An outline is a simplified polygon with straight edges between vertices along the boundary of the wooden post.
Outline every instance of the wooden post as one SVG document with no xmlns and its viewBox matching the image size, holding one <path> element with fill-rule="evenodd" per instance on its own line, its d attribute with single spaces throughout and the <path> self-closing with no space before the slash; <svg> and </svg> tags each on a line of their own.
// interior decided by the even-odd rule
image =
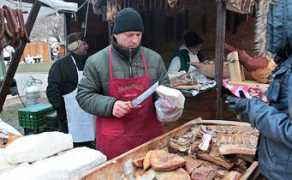
<svg viewBox="0 0 292 180">
<path fill-rule="evenodd" d="M 107 0 L 107 11 L 106 9 L 107 19 L 106 17 L 107 21 L 108 35 L 108 44 L 111 44 L 112 36 L 112 30 L 114 19 L 116 15 L 116 14 L 113 14 L 113 12 L 109 13 L 108 11 L 109 11 L 113 8 L 117 11 L 116 13 L 119 11 L 118 6 L 118 2 L 115 0 Z M 123 1 L 123 2 L 127 4 L 127 1 Z M 111 17 L 107 15 L 111 14 Z"/>
<path fill-rule="evenodd" d="M 108 44 L 111 44 L 112 36 L 112 31 L 113 23 L 109 21 L 107 22 L 108 32 Z"/>
<path fill-rule="evenodd" d="M 215 65 L 215 74 L 217 86 L 216 87 L 217 95 L 216 108 L 217 106 L 216 118 L 218 119 L 222 119 L 223 117 L 223 110 L 222 91 L 223 69 L 224 57 L 224 49 L 225 33 L 226 13 L 225 4 L 224 6 L 223 0 L 216 0 L 217 5 L 216 24 L 216 47 L 215 56 L 216 60 Z"/>
<path fill-rule="evenodd" d="M 0 91 L 0 112 L 2 111 L 4 103 L 6 99 L 7 95 L 9 91 L 10 86 L 13 81 L 13 79 L 17 69 L 19 63 L 26 44 L 25 42 L 21 41 L 18 50 L 17 48 L 15 52 L 13 55 L 12 60 L 7 71 L 5 78 Z M 38 14 L 42 3 L 37 0 L 35 0 L 31 10 L 25 26 L 28 34 L 29 37 Z"/>
</svg>

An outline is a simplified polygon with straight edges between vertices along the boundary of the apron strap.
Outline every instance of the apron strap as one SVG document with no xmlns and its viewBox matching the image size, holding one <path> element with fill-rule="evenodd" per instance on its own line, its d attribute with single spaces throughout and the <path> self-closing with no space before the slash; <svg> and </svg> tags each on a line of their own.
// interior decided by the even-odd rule
<svg viewBox="0 0 292 180">
<path fill-rule="evenodd" d="M 145 56 L 144 55 L 144 51 L 141 51 L 140 55 L 141 57 L 142 63 L 143 61 L 144 69 L 144 74 L 147 74 L 148 76 L 148 68 Z"/>
<path fill-rule="evenodd" d="M 75 58 L 71 55 L 72 56 L 70 56 L 73 61 L 74 64 L 77 71 L 78 72 L 79 71 L 77 66 Z"/>
<path fill-rule="evenodd" d="M 109 67 L 109 71 L 110 83 L 113 78 L 112 67 L 112 49 L 113 48 L 109 47 L 108 51 L 109 57 L 108 55 Z"/>
<path fill-rule="evenodd" d="M 71 55 L 72 56 L 70 56 L 73 61 L 74 64 L 76 69 L 77 74 L 77 78 L 78 82 L 81 80 L 83 71 L 82 70 L 78 70 L 78 66 L 77 66 L 75 58 Z"/>
</svg>

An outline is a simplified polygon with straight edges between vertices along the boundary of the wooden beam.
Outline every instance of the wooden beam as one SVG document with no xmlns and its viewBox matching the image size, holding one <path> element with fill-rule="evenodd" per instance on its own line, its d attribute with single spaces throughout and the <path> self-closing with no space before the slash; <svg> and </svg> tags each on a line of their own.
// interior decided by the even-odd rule
<svg viewBox="0 0 292 180">
<path fill-rule="evenodd" d="M 30 3 L 34 3 L 34 0 L 22 0 L 21 2 Z M 11 0 L 9 1 L 14 1 L 16 3 L 20 2 L 18 0 Z"/>
<path fill-rule="evenodd" d="M 25 47 L 26 46 L 26 42 L 21 41 L 19 47 L 18 47 L 13 55 L 12 60 L 7 71 L 5 78 L 0 91 L 0 112 L 2 111 L 4 103 L 6 99 L 7 95 L 9 91 L 10 86 L 13 81 L 14 76 L 15 74 L 22 55 Z M 27 31 L 28 35 L 29 36 L 32 30 L 33 26 L 35 22 L 41 6 L 43 4 L 37 0 L 35 0 L 31 10 L 25 26 Z"/>
<path fill-rule="evenodd" d="M 215 65 L 215 77 L 217 85 L 216 87 L 217 95 L 216 108 L 217 106 L 216 118 L 218 119 L 222 119 L 223 117 L 223 111 L 222 90 L 223 71 L 224 59 L 224 49 L 225 33 L 226 13 L 225 4 L 224 6 L 223 0 L 216 0 L 217 5 L 216 24 L 216 45 L 215 56 L 216 60 Z"/>
</svg>

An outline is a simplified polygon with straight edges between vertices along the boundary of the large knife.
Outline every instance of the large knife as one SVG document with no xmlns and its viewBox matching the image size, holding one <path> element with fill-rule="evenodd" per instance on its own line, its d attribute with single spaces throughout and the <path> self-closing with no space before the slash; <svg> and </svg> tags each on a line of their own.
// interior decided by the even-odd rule
<svg viewBox="0 0 292 180">
<path fill-rule="evenodd" d="M 159 82 L 157 82 L 154 84 L 145 91 L 140 95 L 133 100 L 132 99 L 132 103 L 131 101 L 133 107 L 137 107 L 140 104 L 151 95 L 155 92 L 156 88 L 159 86 Z"/>
</svg>

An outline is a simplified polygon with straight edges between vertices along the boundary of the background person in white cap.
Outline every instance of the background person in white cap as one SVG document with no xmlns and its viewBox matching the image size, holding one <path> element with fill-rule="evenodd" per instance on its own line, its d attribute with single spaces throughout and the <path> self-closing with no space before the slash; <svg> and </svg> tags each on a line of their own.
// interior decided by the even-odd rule
<svg viewBox="0 0 292 180">
<path fill-rule="evenodd" d="M 82 76 L 83 70 L 87 57 L 88 44 L 82 39 L 82 34 L 78 32 L 68 34 L 67 43 L 67 48 L 69 52 L 67 56 L 54 62 L 50 69 L 48 77 L 48 84 L 46 93 L 49 101 L 53 106 L 57 112 L 59 123 L 59 130 L 63 132 L 72 134 L 73 138 L 74 146 L 86 146 L 91 147 L 92 143 L 95 139 L 95 134 L 94 130 L 95 122 L 94 117 L 80 108 L 75 98 L 77 90 L 78 81 L 80 80 Z"/>
<path fill-rule="evenodd" d="M 155 96 L 150 96 L 137 108 L 133 108 L 130 101 L 139 95 L 157 81 L 161 84 L 168 84 L 169 82 L 166 69 L 163 61 L 160 55 L 156 52 L 141 45 L 141 41 L 144 28 L 143 21 L 139 13 L 131 8 L 125 8 L 118 12 L 114 23 L 112 41 L 110 45 L 88 58 L 87 62 L 84 69 L 84 76 L 79 85 L 77 99 L 81 107 L 86 111 L 99 116 L 96 120 L 96 148 L 106 154 L 109 159 L 121 154 L 149 140 L 162 134 L 162 127 L 160 123 L 157 119 L 154 104 Z"/>
</svg>

